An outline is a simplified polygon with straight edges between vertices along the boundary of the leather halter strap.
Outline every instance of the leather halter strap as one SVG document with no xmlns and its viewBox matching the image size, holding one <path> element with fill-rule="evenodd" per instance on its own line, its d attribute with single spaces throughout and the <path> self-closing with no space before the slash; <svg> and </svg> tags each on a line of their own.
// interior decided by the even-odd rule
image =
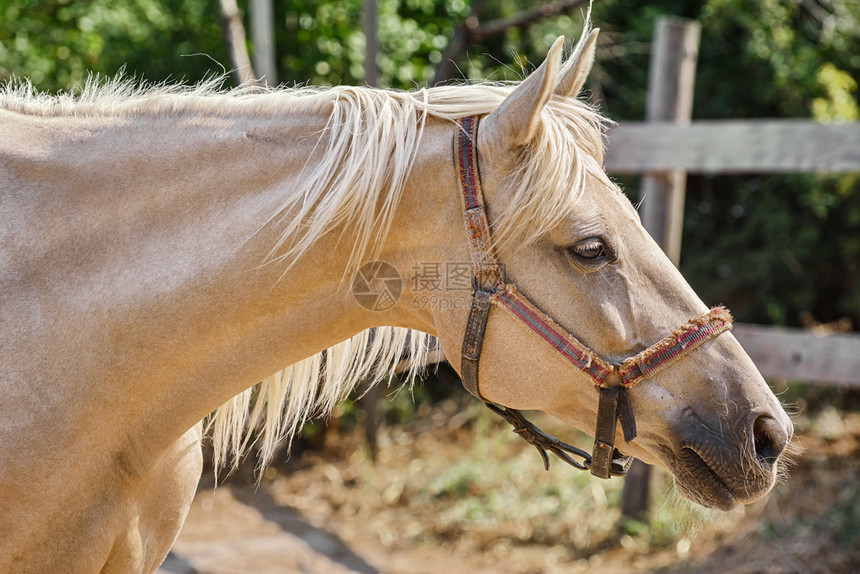
<svg viewBox="0 0 860 574">
<path fill-rule="evenodd" d="M 616 422 L 620 420 L 625 441 L 631 442 L 637 435 L 634 415 L 627 393 L 627 389 L 667 367 L 692 350 L 721 333 L 731 329 L 733 319 L 726 309 L 718 307 L 690 321 L 650 347 L 618 364 L 612 364 L 597 355 L 554 321 L 505 279 L 504 271 L 493 253 L 491 236 L 478 169 L 477 147 L 478 116 L 461 118 L 454 140 L 454 158 L 463 194 L 464 215 L 473 269 L 473 293 L 461 353 L 461 378 L 466 389 L 514 426 L 514 430 L 541 452 L 546 469 L 550 465 L 546 452 L 550 450 L 565 461 L 580 469 L 590 469 L 593 474 L 602 478 L 625 475 L 632 459 L 619 453 L 614 447 Z M 594 447 L 591 455 L 542 432 L 516 410 L 491 404 L 481 395 L 478 376 L 479 361 L 485 332 L 492 304 L 500 307 L 524 324 L 541 340 L 592 379 L 600 394 L 599 398 Z M 567 453 L 582 457 L 582 464 L 572 459 Z"/>
</svg>

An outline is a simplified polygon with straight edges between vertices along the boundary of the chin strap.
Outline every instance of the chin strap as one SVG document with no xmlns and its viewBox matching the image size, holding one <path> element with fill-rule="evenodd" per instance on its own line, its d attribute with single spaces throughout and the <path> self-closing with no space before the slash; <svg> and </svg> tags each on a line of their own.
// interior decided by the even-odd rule
<svg viewBox="0 0 860 574">
<path fill-rule="evenodd" d="M 454 140 L 454 160 L 463 194 L 464 214 L 473 268 L 473 294 L 462 347 L 460 373 L 464 387 L 512 425 L 516 433 L 538 449 L 548 470 L 549 466 L 548 450 L 575 468 L 589 469 L 593 475 L 603 478 L 625 475 L 633 458 L 621 454 L 614 446 L 617 422 L 621 422 L 624 439 L 628 443 L 635 439 L 637 432 L 633 410 L 627 392 L 628 388 L 669 366 L 688 352 L 732 327 L 732 317 L 726 309 L 718 307 L 690 321 L 650 347 L 618 364 L 605 361 L 559 325 L 506 280 L 503 268 L 495 258 L 479 175 L 476 143 L 479 119 L 476 115 L 461 119 Z M 478 375 L 480 354 L 492 305 L 503 308 L 574 366 L 592 379 L 599 393 L 594 449 L 591 455 L 543 432 L 516 410 L 496 405 L 485 400 L 480 391 Z M 581 463 L 568 455 L 574 455 L 584 459 Z"/>
</svg>

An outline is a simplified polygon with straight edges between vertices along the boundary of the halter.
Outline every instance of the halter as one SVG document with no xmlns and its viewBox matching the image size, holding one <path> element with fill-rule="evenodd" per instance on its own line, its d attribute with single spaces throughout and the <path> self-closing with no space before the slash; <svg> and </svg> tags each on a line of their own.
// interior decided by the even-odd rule
<svg viewBox="0 0 860 574">
<path fill-rule="evenodd" d="M 538 449 L 544 461 L 545 468 L 549 469 L 549 450 L 571 465 L 602 478 L 625 475 L 633 458 L 621 454 L 614 446 L 616 424 L 620 419 L 625 442 L 631 442 L 637 435 L 635 420 L 627 389 L 671 365 L 685 354 L 732 327 L 732 317 L 725 308 L 717 307 L 685 324 L 652 346 L 618 364 L 611 363 L 601 358 L 559 325 L 508 282 L 494 254 L 478 168 L 477 148 L 478 116 L 461 118 L 454 140 L 454 159 L 463 194 L 464 214 L 473 269 L 473 293 L 461 353 L 461 378 L 466 389 L 514 426 L 514 431 Z M 481 395 L 478 377 L 478 365 L 491 305 L 496 305 L 517 319 L 575 367 L 590 377 L 599 392 L 599 397 L 594 447 L 591 455 L 542 432 L 517 410 L 492 404 Z M 582 458 L 582 462 L 573 459 L 568 453 Z"/>
</svg>

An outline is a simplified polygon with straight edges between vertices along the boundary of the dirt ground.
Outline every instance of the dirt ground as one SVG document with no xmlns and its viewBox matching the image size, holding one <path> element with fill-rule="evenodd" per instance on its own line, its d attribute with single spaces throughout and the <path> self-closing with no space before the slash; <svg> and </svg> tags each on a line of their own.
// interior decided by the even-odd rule
<svg viewBox="0 0 860 574">
<path fill-rule="evenodd" d="M 788 479 L 764 500 L 730 514 L 694 508 L 672 493 L 668 477 L 660 473 L 654 491 L 654 509 L 646 522 L 632 522 L 619 517 L 620 480 L 601 481 L 557 463 L 546 473 L 536 452 L 506 430 L 502 423 L 474 410 L 460 413 L 461 404 L 447 404 L 407 425 L 382 428 L 377 459 L 372 462 L 359 431 L 328 433 L 324 450 L 293 457 L 293 462 L 268 468 L 257 486 L 250 470 L 244 468 L 215 489 L 211 472 L 205 475 L 187 521 L 159 574 L 309 573 L 474 574 L 573 573 L 591 571 L 627 573 L 860 573 L 860 412 L 843 413 L 831 408 L 797 421 L 798 443 L 804 450 Z M 539 423 L 564 435 L 550 420 Z"/>
</svg>

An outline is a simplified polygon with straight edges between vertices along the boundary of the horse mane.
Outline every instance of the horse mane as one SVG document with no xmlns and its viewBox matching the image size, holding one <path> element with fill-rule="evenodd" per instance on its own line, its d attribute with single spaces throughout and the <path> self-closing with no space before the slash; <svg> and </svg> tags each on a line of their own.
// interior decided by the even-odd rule
<svg viewBox="0 0 860 574">
<path fill-rule="evenodd" d="M 442 86 L 408 92 L 347 86 L 276 88 L 241 87 L 225 92 L 223 76 L 194 85 L 145 85 L 120 77 L 109 79 L 92 76 L 78 94 L 41 95 L 27 82 L 11 81 L 0 87 L 0 109 L 43 117 L 144 114 L 282 115 L 309 108 L 328 110 L 329 121 L 319 140 L 324 149 L 318 164 L 306 167 L 307 176 L 267 223 L 282 226 L 280 239 L 272 249 L 269 262 L 283 264 L 286 273 L 322 235 L 337 227 L 351 229 L 357 236 L 344 278 L 351 277 L 358 266 L 378 252 L 388 232 L 406 180 L 417 155 L 426 121 L 431 117 L 453 122 L 468 115 L 486 115 L 496 109 L 513 89 L 514 84 L 485 83 Z M 318 354 L 291 365 L 222 405 L 208 419 L 215 452 L 215 467 L 237 466 L 250 445 L 257 441 L 260 467 L 268 464 L 282 440 L 290 441 L 310 417 L 330 413 L 335 404 L 364 382 L 370 385 L 392 379 L 408 348 L 408 372 L 420 373 L 433 342 L 431 335 L 396 327 L 380 327 L 360 333 Z M 532 142 L 522 150 L 514 177 L 510 178 L 509 203 L 492 207 L 493 230 L 498 249 L 506 249 L 517 243 L 527 244 L 543 236 L 571 212 L 588 175 L 609 183 L 602 167 L 605 129 L 609 123 L 594 107 L 575 98 L 554 96 L 543 111 L 541 127 Z M 586 26 L 577 49 L 591 31 Z"/>
</svg>

